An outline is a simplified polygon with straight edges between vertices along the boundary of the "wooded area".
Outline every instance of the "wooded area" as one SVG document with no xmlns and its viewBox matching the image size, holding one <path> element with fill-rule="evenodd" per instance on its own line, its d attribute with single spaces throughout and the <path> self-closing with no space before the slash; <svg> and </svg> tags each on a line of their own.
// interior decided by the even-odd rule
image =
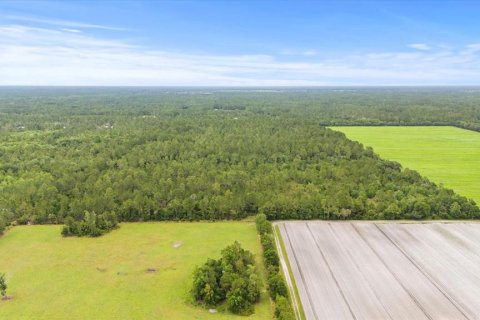
<svg viewBox="0 0 480 320">
<path fill-rule="evenodd" d="M 307 89 L 263 90 L 116 88 L 0 88 L 0 229 L 3 223 L 64 223 L 67 216 L 79 221 L 85 218 L 86 211 L 97 216 L 116 214 L 119 221 L 239 219 L 259 213 L 265 213 L 269 219 L 373 219 L 480 218 L 480 211 L 474 202 L 432 183 L 411 170 L 402 170 L 398 163 L 382 160 L 370 149 L 349 140 L 343 134 L 323 127 L 334 124 L 455 125 L 476 129 L 480 128 L 480 91 L 468 88 L 432 89 Z"/>
</svg>

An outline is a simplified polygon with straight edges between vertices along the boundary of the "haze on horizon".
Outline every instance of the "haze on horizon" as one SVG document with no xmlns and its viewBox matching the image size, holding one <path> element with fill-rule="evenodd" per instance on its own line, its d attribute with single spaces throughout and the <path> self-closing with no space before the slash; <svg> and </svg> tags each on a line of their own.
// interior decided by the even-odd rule
<svg viewBox="0 0 480 320">
<path fill-rule="evenodd" d="M 405 1 L 163 1 L 82 2 L 78 1 L 0 1 L 0 85 L 179 86 L 332 86 L 357 85 L 368 86 L 393 85 L 480 85 L 480 25 L 478 21 L 479 1 Z"/>
</svg>

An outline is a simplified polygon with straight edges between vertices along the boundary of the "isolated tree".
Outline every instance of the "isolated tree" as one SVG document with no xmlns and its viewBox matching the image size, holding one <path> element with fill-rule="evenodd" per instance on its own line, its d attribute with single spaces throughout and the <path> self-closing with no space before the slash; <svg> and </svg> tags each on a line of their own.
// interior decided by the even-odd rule
<svg viewBox="0 0 480 320">
<path fill-rule="evenodd" d="M 7 284 L 6 283 L 5 275 L 4 273 L 0 273 L 0 294 L 2 297 L 6 297 Z"/>
</svg>

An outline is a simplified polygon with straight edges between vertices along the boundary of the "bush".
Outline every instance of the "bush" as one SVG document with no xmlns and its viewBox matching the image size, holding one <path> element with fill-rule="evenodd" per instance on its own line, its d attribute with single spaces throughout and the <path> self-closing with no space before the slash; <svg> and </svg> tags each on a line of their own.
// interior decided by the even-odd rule
<svg viewBox="0 0 480 320">
<path fill-rule="evenodd" d="M 261 244 L 262 242 L 264 260 L 267 267 L 270 266 L 279 266 L 279 259 L 273 237 L 273 235 L 269 234 L 262 234 L 261 237 Z"/>
<path fill-rule="evenodd" d="M 263 252 L 265 263 L 270 266 L 279 266 L 279 258 L 277 253 L 275 249 L 273 247 L 272 249 L 268 249 Z"/>
<path fill-rule="evenodd" d="M 255 221 L 257 230 L 260 235 L 273 233 L 272 232 L 272 227 L 270 221 L 268 221 L 266 215 L 262 213 L 257 215 Z"/>
<path fill-rule="evenodd" d="M 4 273 L 0 273 L 0 295 L 3 297 L 7 296 L 6 295 L 7 286 L 6 282 L 5 275 Z"/>
<path fill-rule="evenodd" d="M 274 239 L 272 235 L 268 234 L 262 234 L 261 237 L 261 241 L 262 245 L 265 250 L 274 249 L 276 248 Z"/>
<path fill-rule="evenodd" d="M 279 296 L 274 300 L 276 300 L 275 313 L 275 317 L 279 320 L 295 320 L 295 316 L 289 301 L 286 297 L 280 296 Z"/>
<path fill-rule="evenodd" d="M 276 300 L 278 296 L 286 297 L 287 299 L 288 295 L 288 290 L 286 285 L 285 284 L 284 280 L 280 274 L 276 273 L 277 274 L 270 274 L 268 278 L 268 285 L 269 293 L 273 300 Z"/>
<path fill-rule="evenodd" d="M 0 235 L 4 233 L 2 232 L 4 232 L 6 227 L 6 223 L 4 219 L 0 216 Z"/>
</svg>

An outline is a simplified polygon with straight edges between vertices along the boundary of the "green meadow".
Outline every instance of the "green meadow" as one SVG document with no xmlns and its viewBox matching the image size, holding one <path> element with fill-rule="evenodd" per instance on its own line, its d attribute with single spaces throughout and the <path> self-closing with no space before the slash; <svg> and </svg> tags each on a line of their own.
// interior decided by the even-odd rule
<svg viewBox="0 0 480 320">
<path fill-rule="evenodd" d="M 407 126 L 403 127 L 333 127 L 332 129 L 344 132 L 349 139 L 358 141 L 366 146 L 371 146 L 377 154 L 386 159 L 397 161 L 404 167 L 413 169 L 437 183 L 441 183 L 445 186 L 480 203 L 480 133 L 452 127 L 418 127 Z"/>
<path fill-rule="evenodd" d="M 223 312 L 212 314 L 203 308 L 192 305 L 189 295 L 193 269 L 210 257 L 217 258 L 224 247 L 237 239 L 245 248 L 255 253 L 259 267 L 262 271 L 260 246 L 254 224 L 246 222 L 196 223 L 125 223 L 117 230 L 98 238 L 62 238 L 60 234 L 61 226 L 21 226 L 10 229 L 0 239 L 0 272 L 7 273 L 8 293 L 13 299 L 0 302 L 0 319 L 116 319 L 273 319 L 273 311 L 267 293 L 262 291 L 261 302 L 255 306 L 255 314 L 249 317 L 242 317 Z"/>
</svg>

